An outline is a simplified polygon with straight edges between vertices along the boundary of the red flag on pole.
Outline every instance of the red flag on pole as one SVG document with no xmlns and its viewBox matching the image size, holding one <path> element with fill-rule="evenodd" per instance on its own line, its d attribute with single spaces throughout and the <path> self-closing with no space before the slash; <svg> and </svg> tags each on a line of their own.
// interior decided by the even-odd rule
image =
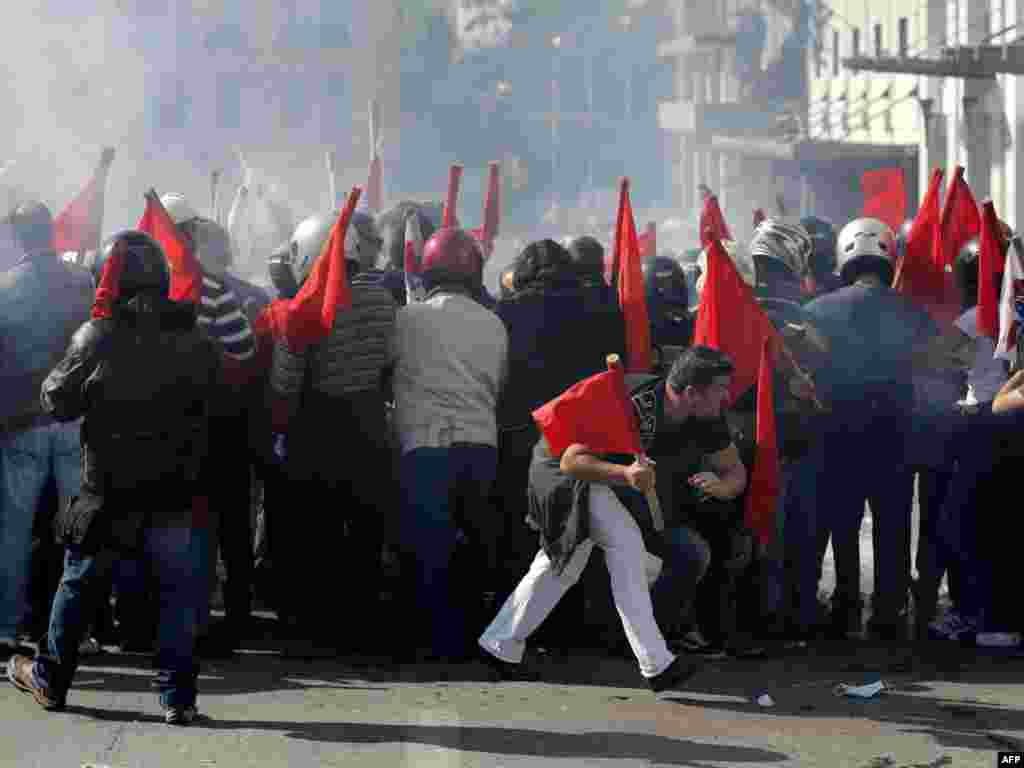
<svg viewBox="0 0 1024 768">
<path fill-rule="evenodd" d="M 171 280 L 169 298 L 174 301 L 184 301 L 200 304 L 202 288 L 202 271 L 198 261 L 182 237 L 160 200 L 155 191 L 151 189 L 146 194 L 146 207 L 142 218 L 136 228 L 147 233 L 162 247 L 171 272 Z"/>
<path fill-rule="evenodd" d="M 693 344 L 715 348 L 731 357 L 735 366 L 730 394 L 730 404 L 756 383 L 759 373 L 761 352 L 765 339 L 777 340 L 778 335 L 773 325 L 756 300 L 750 288 L 742 279 L 717 238 L 712 238 L 707 249 L 707 270 L 695 328 Z"/>
<path fill-rule="evenodd" d="M 903 168 L 895 167 L 864 172 L 861 183 L 864 196 L 863 215 L 886 223 L 894 232 L 898 232 L 906 217 L 906 202 L 907 198 Z"/>
<path fill-rule="evenodd" d="M 482 229 L 483 239 L 491 244 L 500 232 L 501 205 L 500 165 L 496 162 L 489 162 L 488 185 L 484 204 Z"/>
<path fill-rule="evenodd" d="M 295 353 L 300 353 L 326 336 L 333 327 L 338 309 L 351 308 L 351 289 L 348 283 L 344 252 L 346 232 L 362 190 L 358 187 L 353 187 L 345 206 L 310 274 L 296 296 L 289 300 L 276 300 L 264 312 L 264 323 L 269 324 L 275 339 L 282 341 Z"/>
<path fill-rule="evenodd" d="M 1014 236 L 1006 253 L 999 307 L 999 336 L 995 353 L 996 358 L 1011 361 L 1016 355 L 1020 324 L 1020 318 L 1024 309 L 1024 263 L 1020 249 L 1020 239 Z"/>
<path fill-rule="evenodd" d="M 774 534 L 781 486 L 774 403 L 774 370 L 771 338 L 766 336 L 762 342 L 757 381 L 756 426 L 756 451 L 746 498 L 745 521 L 746 527 L 756 535 L 763 546 L 769 544 Z"/>
<path fill-rule="evenodd" d="M 968 185 L 963 178 L 964 170 L 963 166 L 957 166 L 947 192 L 940 218 L 940 239 L 936 241 L 936 250 L 941 249 L 941 255 L 944 272 L 951 277 L 946 283 L 953 288 L 949 295 L 959 304 L 957 293 L 952 278 L 952 268 L 961 248 L 969 241 L 981 233 L 981 219 L 978 206 Z"/>
<path fill-rule="evenodd" d="M 106 182 L 114 156 L 114 149 L 108 148 L 103 151 L 100 164 L 86 185 L 80 192 L 53 221 L 54 249 L 59 255 L 69 252 L 82 254 L 90 250 L 98 250 L 100 246 L 104 208 Z"/>
<path fill-rule="evenodd" d="M 629 197 L 629 179 L 623 178 L 620 184 L 620 197 L 616 228 L 616 237 L 614 246 L 615 258 L 619 270 L 617 283 L 619 303 L 624 316 L 626 332 L 627 371 L 632 372 L 649 372 L 653 366 L 653 355 L 651 346 L 650 323 L 648 314 L 639 245 Z"/>
<path fill-rule="evenodd" d="M 995 340 L 999 340 L 999 294 L 997 290 L 998 275 L 1005 269 L 1005 259 L 1003 255 L 1003 246 L 1004 240 L 1001 226 L 992 201 L 988 200 L 983 204 L 982 213 L 980 247 L 978 259 L 978 286 L 977 333 Z"/>
<path fill-rule="evenodd" d="M 571 444 L 580 444 L 597 453 L 641 454 L 642 450 L 636 418 L 625 384 L 624 370 L 619 366 L 580 381 L 554 399 L 532 412 L 533 419 L 546 440 L 552 456 L 560 456 Z"/>
<path fill-rule="evenodd" d="M 442 217 L 442 227 L 458 227 L 457 208 L 460 182 L 463 169 L 461 165 L 455 164 L 450 166 L 446 201 Z"/>
<path fill-rule="evenodd" d="M 948 319 L 948 313 L 941 309 L 946 291 L 943 285 L 947 278 L 941 260 L 941 253 L 935 248 L 939 238 L 940 200 L 943 171 L 937 168 L 933 170 L 924 198 L 913 222 L 905 244 L 904 253 L 893 286 L 903 294 L 919 303 L 939 320 Z"/>
<path fill-rule="evenodd" d="M 118 297 L 120 276 L 123 264 L 123 256 L 120 250 L 115 248 L 104 265 L 98 284 L 91 313 L 91 319 L 99 319 L 111 317 L 113 312 L 113 306 Z"/>
<path fill-rule="evenodd" d="M 732 236 L 720 208 L 717 197 L 703 186 L 704 201 L 700 221 L 700 234 L 702 247 L 707 248 L 711 238 L 717 238 L 721 240 L 731 240 Z"/>
</svg>

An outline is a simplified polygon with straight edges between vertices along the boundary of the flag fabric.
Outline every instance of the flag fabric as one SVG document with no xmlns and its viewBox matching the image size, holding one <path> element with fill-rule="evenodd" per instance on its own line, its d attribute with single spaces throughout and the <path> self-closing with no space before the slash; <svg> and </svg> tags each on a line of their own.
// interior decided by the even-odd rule
<svg viewBox="0 0 1024 768">
<path fill-rule="evenodd" d="M 762 342 L 757 381 L 755 456 L 747 492 L 745 515 L 745 525 L 759 540 L 766 547 L 771 541 L 775 533 L 779 496 L 781 489 L 781 473 L 778 450 L 774 400 L 774 375 L 773 352 L 771 339 L 767 337 Z"/>
<path fill-rule="evenodd" d="M 457 209 L 460 182 L 463 169 L 461 165 L 455 164 L 450 166 L 446 200 L 442 215 L 442 227 L 458 227 Z"/>
<path fill-rule="evenodd" d="M 406 293 L 406 301 L 410 304 L 422 300 L 426 294 L 419 274 L 424 244 L 424 240 L 418 215 L 414 211 L 406 219 L 404 253 L 404 278 Z"/>
<path fill-rule="evenodd" d="M 616 237 L 614 245 L 615 261 L 618 266 L 617 288 L 620 307 L 625 320 L 627 369 L 630 373 L 647 373 L 653 366 L 650 323 L 646 300 L 639 244 L 629 197 L 629 180 L 624 178 L 620 184 L 620 197 L 616 228 Z"/>
<path fill-rule="evenodd" d="M 580 444 L 597 453 L 640 454 L 642 450 L 637 419 L 626 388 L 624 368 L 618 366 L 578 382 L 560 395 L 532 412 L 533 419 L 546 440 L 552 456 L 559 457 L 571 444 Z"/>
<path fill-rule="evenodd" d="M 767 217 L 765 211 L 761 208 L 756 208 L 753 213 L 753 228 L 756 229 Z"/>
<path fill-rule="evenodd" d="M 940 211 L 939 202 L 943 177 L 942 169 L 934 169 L 921 205 L 914 219 L 907 237 L 903 256 L 894 283 L 896 289 L 928 310 L 937 321 L 943 322 L 948 319 L 949 312 L 943 309 L 947 292 L 945 282 L 952 283 L 952 274 L 946 274 L 941 259 L 943 254 L 935 247 L 940 237 Z"/>
<path fill-rule="evenodd" d="M 155 191 L 151 189 L 146 195 L 146 207 L 142 218 L 137 225 L 137 229 L 147 233 L 162 247 L 170 269 L 171 275 L 169 298 L 174 301 L 187 301 L 198 305 L 201 301 L 202 289 L 202 271 L 200 265 L 191 248 L 187 245 L 170 216 L 165 209 Z"/>
<path fill-rule="evenodd" d="M 101 272 L 90 317 L 95 320 L 112 317 L 113 306 L 118 297 L 120 277 L 123 265 L 123 255 L 119 249 L 115 248 L 106 261 Z"/>
<path fill-rule="evenodd" d="M 310 274 L 294 298 L 274 301 L 266 308 L 260 326 L 269 325 L 274 338 L 285 343 L 294 354 L 301 354 L 309 346 L 322 340 L 332 330 L 338 309 L 347 309 L 351 307 L 352 298 L 347 276 L 344 252 L 346 232 L 361 193 L 360 187 L 353 187 L 344 208 Z"/>
<path fill-rule="evenodd" d="M 934 311 L 944 322 L 953 323 L 960 313 L 960 299 L 953 275 L 953 266 L 961 248 L 970 240 L 980 234 L 980 215 L 978 207 L 969 187 L 963 179 L 964 167 L 957 166 L 948 187 L 942 211 L 940 215 L 938 236 L 934 242 L 933 262 L 942 269 L 942 291 Z"/>
<path fill-rule="evenodd" d="M 1013 361 L 1016 355 L 1020 325 L 1024 316 L 1024 259 L 1022 259 L 1022 246 L 1019 236 L 1011 239 L 1011 245 L 1007 250 L 1003 274 L 999 310 L 999 335 L 995 353 L 995 357 L 1009 361 Z"/>
<path fill-rule="evenodd" d="M 112 150 L 105 150 L 99 166 L 85 186 L 53 221 L 53 247 L 59 256 L 72 251 L 82 255 L 91 250 L 97 251 L 100 246 L 105 199 L 105 189 L 113 154 Z"/>
<path fill-rule="evenodd" d="M 898 232 L 905 221 L 907 198 L 903 168 L 894 167 L 868 171 L 863 174 L 861 182 L 864 198 L 863 216 L 877 219 L 887 224 L 894 232 Z"/>
<path fill-rule="evenodd" d="M 657 224 L 650 221 L 644 234 L 639 236 L 638 242 L 641 256 L 643 260 L 657 255 Z"/>
<path fill-rule="evenodd" d="M 720 240 L 731 240 L 732 236 L 726 223 L 718 202 L 717 196 L 708 192 L 704 196 L 703 209 L 700 218 L 700 235 L 702 247 L 707 248 L 711 239 L 716 238 Z"/>
<path fill-rule="evenodd" d="M 707 346 L 729 355 L 735 366 L 730 393 L 730 404 L 756 383 L 759 375 L 761 352 L 765 339 L 770 339 L 775 343 L 781 343 L 775 328 L 756 300 L 750 288 L 743 280 L 725 251 L 719 239 L 713 238 L 707 249 L 707 270 L 694 332 L 693 344 Z"/>
<path fill-rule="evenodd" d="M 988 200 L 983 204 L 982 213 L 980 247 L 978 259 L 978 284 L 977 333 L 997 341 L 999 337 L 999 296 L 997 290 L 998 275 L 1005 268 L 1005 261 L 1002 255 L 1004 242 L 1000 224 L 992 201 Z"/>
<path fill-rule="evenodd" d="M 498 162 L 490 162 L 489 166 L 488 185 L 486 193 L 483 212 L 482 235 L 485 241 L 492 244 L 498 235 L 500 228 L 501 203 L 500 166 Z"/>
</svg>

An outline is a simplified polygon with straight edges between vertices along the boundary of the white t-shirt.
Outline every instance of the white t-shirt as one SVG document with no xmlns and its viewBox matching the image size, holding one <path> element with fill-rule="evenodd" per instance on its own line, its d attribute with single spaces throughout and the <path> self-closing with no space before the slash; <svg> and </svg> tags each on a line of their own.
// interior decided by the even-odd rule
<svg viewBox="0 0 1024 768">
<path fill-rule="evenodd" d="M 1005 362 L 994 358 L 995 341 L 989 337 L 977 335 L 977 307 L 973 307 L 961 315 L 955 324 L 960 331 L 976 341 L 975 359 L 968 373 L 968 391 L 964 402 L 971 405 L 992 402 L 1008 378 Z"/>
</svg>

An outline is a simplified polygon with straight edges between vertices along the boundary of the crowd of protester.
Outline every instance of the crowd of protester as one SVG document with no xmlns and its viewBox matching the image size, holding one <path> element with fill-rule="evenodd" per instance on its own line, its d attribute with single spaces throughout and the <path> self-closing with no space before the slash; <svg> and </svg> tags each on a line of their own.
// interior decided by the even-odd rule
<svg viewBox="0 0 1024 768">
<path fill-rule="evenodd" d="M 181 724 L 195 717 L 197 658 L 227 656 L 247 646 L 255 600 L 276 614 L 280 653 L 298 659 L 385 653 L 399 663 L 483 659 L 505 678 L 531 676 L 527 646 L 555 651 L 587 646 L 633 657 L 655 691 L 682 683 L 703 657 L 769 655 L 835 637 L 1020 644 L 1001 508 L 1010 500 L 1024 382 L 978 329 L 979 246 L 973 241 L 957 256 L 955 274 L 962 296 L 959 319 L 947 329 L 891 287 L 904 240 L 874 219 L 859 219 L 838 230 L 822 219 L 766 218 L 746 243 L 725 242 L 727 254 L 815 384 L 779 372 L 775 398 L 782 480 L 773 538 L 767 546 L 751 533 L 743 513 L 754 449 L 756 391 L 730 394 L 735 362 L 717 350 L 691 343 L 708 260 L 650 253 L 643 270 L 656 366 L 627 380 L 647 458 L 603 456 L 578 443 L 556 451 L 533 412 L 627 351 L 626 325 L 614 286 L 605 279 L 606 250 L 595 237 L 530 242 L 502 273 L 493 298 L 483 282 L 484 250 L 470 232 L 440 225 L 434 208 L 410 204 L 378 217 L 351 210 L 343 234 L 350 300 L 323 338 L 297 345 L 266 330 L 272 302 L 296 298 L 325 252 L 340 214 L 307 218 L 267 260 L 267 290 L 233 275 L 231 235 L 172 194 L 162 204 L 202 268 L 199 304 L 171 301 L 175 270 L 160 245 L 141 231 L 119 232 L 96 251 L 69 262 L 54 252 L 51 214 L 41 203 L 22 203 L 3 220 L 21 255 L 0 274 L 0 562 L 0 641 L 11 681 L 47 709 L 63 708 L 80 656 L 106 648 L 154 653 L 167 721 Z M 872 515 L 874 594 L 862 595 L 860 533 L 866 506 Z M 404 273 L 404 231 L 414 216 L 426 240 L 415 279 Z M 832 595 L 818 596 L 829 542 L 837 571 Z M 666 526 L 654 526 L 644 497 L 652 489 L 661 500 Z M 222 594 L 224 618 L 211 622 L 211 594 Z M 916 551 L 910 551 L 914 498 L 920 517 Z M 944 582 L 952 604 L 940 613 Z"/>
</svg>

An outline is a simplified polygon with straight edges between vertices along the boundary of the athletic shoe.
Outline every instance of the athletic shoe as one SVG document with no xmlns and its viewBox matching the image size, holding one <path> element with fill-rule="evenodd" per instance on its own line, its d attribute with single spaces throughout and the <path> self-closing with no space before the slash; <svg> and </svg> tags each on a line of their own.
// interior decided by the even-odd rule
<svg viewBox="0 0 1024 768">
<path fill-rule="evenodd" d="M 188 725 L 195 721 L 198 714 L 195 705 L 183 706 L 169 707 L 165 709 L 164 718 L 166 723 L 170 725 Z"/>
</svg>

